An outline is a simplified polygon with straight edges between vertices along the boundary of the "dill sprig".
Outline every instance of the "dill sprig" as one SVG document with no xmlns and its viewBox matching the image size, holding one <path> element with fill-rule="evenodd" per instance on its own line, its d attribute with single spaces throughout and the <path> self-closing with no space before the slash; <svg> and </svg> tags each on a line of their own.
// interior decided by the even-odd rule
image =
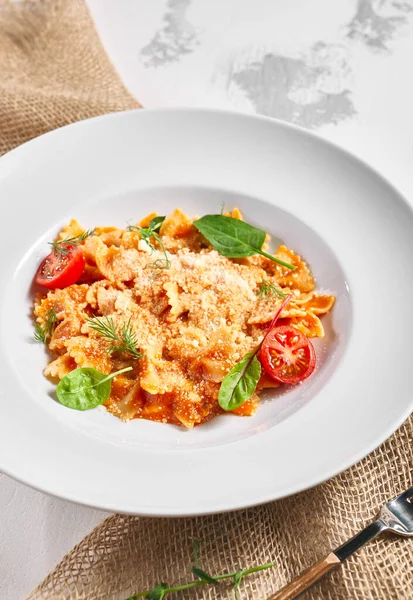
<svg viewBox="0 0 413 600">
<path fill-rule="evenodd" d="M 152 269 L 168 269 L 171 265 L 169 258 L 161 238 L 158 234 L 161 225 L 165 218 L 166 217 L 156 217 L 150 221 L 149 227 L 143 228 L 138 226 L 130 225 L 126 226 L 128 231 L 138 231 L 142 239 L 143 239 L 151 250 L 152 253 L 158 250 L 152 240 L 155 240 L 159 245 L 160 249 L 164 256 L 163 258 L 159 258 L 145 266 Z"/>
<path fill-rule="evenodd" d="M 34 339 L 39 342 L 46 344 L 53 334 L 57 324 L 59 321 L 56 314 L 56 305 L 55 305 L 47 311 L 46 316 L 45 323 L 42 327 L 39 323 L 35 322 L 34 326 L 35 328 Z"/>
<path fill-rule="evenodd" d="M 77 236 L 70 237 L 54 242 L 48 242 L 52 247 L 54 253 L 60 257 L 67 256 L 72 248 L 80 244 L 95 233 L 96 229 L 95 227 L 94 229 L 88 230 L 81 234 Z"/>
<path fill-rule="evenodd" d="M 163 600 L 166 594 L 187 590 L 201 586 L 210 584 L 215 585 L 224 580 L 232 580 L 232 587 L 236 600 L 239 600 L 239 586 L 243 578 L 248 575 L 267 569 L 271 568 L 275 565 L 274 561 L 246 569 L 241 569 L 235 572 L 219 574 L 214 576 L 210 575 L 199 567 L 198 554 L 197 555 L 198 542 L 194 541 L 195 566 L 191 568 L 191 572 L 197 579 L 185 584 L 174 586 L 170 586 L 166 583 L 162 583 L 158 584 L 151 589 L 139 592 L 128 598 L 127 600 L 136 600 L 143 597 L 149 600 Z"/>
<path fill-rule="evenodd" d="M 258 294 L 260 296 L 266 296 L 272 294 L 274 294 L 280 298 L 285 298 L 286 294 L 282 292 L 279 288 L 267 281 L 263 279 L 262 280 Z"/>
<path fill-rule="evenodd" d="M 131 317 L 117 330 L 112 318 L 107 316 L 102 317 L 96 317 L 87 321 L 90 328 L 98 333 L 107 340 L 113 342 L 106 350 L 111 354 L 118 352 L 127 354 L 135 360 L 141 358 L 142 356 L 138 349 L 138 339 L 131 323 Z"/>
</svg>

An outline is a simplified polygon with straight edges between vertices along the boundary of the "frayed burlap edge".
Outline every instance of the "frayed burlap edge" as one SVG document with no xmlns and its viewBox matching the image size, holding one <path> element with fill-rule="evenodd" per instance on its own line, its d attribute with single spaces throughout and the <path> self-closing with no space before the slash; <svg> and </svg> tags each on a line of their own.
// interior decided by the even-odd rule
<svg viewBox="0 0 413 600">
<path fill-rule="evenodd" d="M 4 153 L 29 139 L 66 124 L 105 113 L 140 107 L 124 87 L 108 58 L 95 31 L 91 18 L 83 0 L 41 0 L 28 2 L 10 3 L 0 0 L 0 154 Z"/>
<path fill-rule="evenodd" d="M 277 564 L 274 568 L 244 580 L 241 589 L 241 598 L 264 599 L 302 570 L 342 543 L 376 516 L 379 506 L 412 484 L 413 446 L 413 419 L 410 419 L 383 445 L 371 455 L 343 474 L 315 488 L 292 497 L 252 509 L 205 517 L 168 519 L 142 518 L 117 515 L 108 518 L 67 555 L 56 568 L 30 596 L 28 600 L 74 599 L 91 600 L 122 600 L 134 592 L 146 589 L 164 580 L 170 584 L 190 580 L 189 569 L 193 563 L 192 546 L 193 539 L 203 539 L 200 552 L 202 565 L 208 572 L 220 572 L 272 561 Z M 387 535 L 371 543 L 350 559 L 338 570 L 306 594 L 307 600 L 407 600 L 413 598 L 413 540 Z M 189 591 L 184 597 L 196 599 L 224 599 L 233 597 L 229 587 L 211 587 Z"/>
</svg>

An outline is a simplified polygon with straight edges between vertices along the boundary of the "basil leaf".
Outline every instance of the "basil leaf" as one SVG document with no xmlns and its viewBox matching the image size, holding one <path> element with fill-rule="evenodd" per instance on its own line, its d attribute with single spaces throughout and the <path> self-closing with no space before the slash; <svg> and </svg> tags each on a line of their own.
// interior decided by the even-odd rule
<svg viewBox="0 0 413 600">
<path fill-rule="evenodd" d="M 217 215 L 206 215 L 198 220 L 194 221 L 194 225 L 201 233 L 221 255 L 231 258 L 240 258 L 247 257 L 259 254 L 277 263 L 290 269 L 295 270 L 294 266 L 273 256 L 261 250 L 266 237 L 265 232 L 237 219 L 219 214 Z"/>
<path fill-rule="evenodd" d="M 149 600 L 162 600 L 165 595 L 165 594 L 168 589 L 168 584 L 164 583 L 159 583 L 161 584 L 158 584 L 151 590 L 145 595 L 145 598 Z"/>
<path fill-rule="evenodd" d="M 246 354 L 231 370 L 222 381 L 218 397 L 219 405 L 226 411 L 230 411 L 236 409 L 253 395 L 261 375 L 261 365 L 257 357 L 257 355 L 260 346 L 254 350 Z"/>
<path fill-rule="evenodd" d="M 214 584 L 218 583 L 218 580 L 207 573 L 198 567 L 192 567 L 191 572 L 200 580 L 206 583 L 209 583 Z"/>
<path fill-rule="evenodd" d="M 237 408 L 252 396 L 255 390 L 261 375 L 261 364 L 257 357 L 257 355 L 264 341 L 274 327 L 282 311 L 292 298 L 292 294 L 288 294 L 284 299 L 279 306 L 261 343 L 252 351 L 246 354 L 231 370 L 222 381 L 218 397 L 219 404 L 224 410 L 229 411 Z"/>
<path fill-rule="evenodd" d="M 158 232 L 162 224 L 166 217 L 164 216 L 159 216 L 155 217 L 150 221 L 148 229 L 152 231 L 153 232 Z"/>
<path fill-rule="evenodd" d="M 85 368 L 76 369 L 67 374 L 59 383 L 56 389 L 56 394 L 60 403 L 67 407 L 77 410 L 88 410 L 94 408 L 107 400 L 111 391 L 111 380 L 118 375 L 124 372 L 132 370 L 132 367 L 127 367 L 109 375 L 107 375 L 93 368 Z"/>
<path fill-rule="evenodd" d="M 266 238 L 266 233 L 244 222 L 237 219 L 219 214 L 220 215 L 206 215 L 198 220 L 194 221 L 194 225 L 223 256 L 234 258 L 238 258 L 252 256 L 260 250 Z"/>
</svg>

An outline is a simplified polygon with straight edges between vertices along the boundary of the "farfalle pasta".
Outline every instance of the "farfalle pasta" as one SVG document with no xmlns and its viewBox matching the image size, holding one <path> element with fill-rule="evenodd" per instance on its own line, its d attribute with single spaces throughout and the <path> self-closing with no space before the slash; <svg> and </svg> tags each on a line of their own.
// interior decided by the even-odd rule
<svg viewBox="0 0 413 600">
<path fill-rule="evenodd" d="M 57 381 L 78 367 L 94 368 L 105 374 L 131 368 L 112 379 L 110 396 L 105 403 L 107 410 L 125 421 L 139 418 L 191 427 L 205 422 L 224 411 L 217 402 L 221 383 L 234 365 L 261 343 L 276 312 L 288 294 L 289 301 L 279 316 L 279 325 L 292 325 L 307 337 L 323 337 L 324 332 L 320 317 L 331 310 L 335 300 L 333 295 L 317 292 L 311 271 L 304 260 L 284 245 L 280 246 L 274 256 L 293 265 L 293 271 L 261 255 L 231 259 L 219 253 L 194 225 L 194 221 L 177 208 L 161 222 L 155 241 L 143 233 L 157 215 L 148 215 L 136 226 L 123 229 L 112 227 L 97 227 L 92 235 L 84 236 L 84 229 L 74 220 L 60 233 L 61 241 L 83 236 L 80 246 L 84 259 L 83 273 L 77 283 L 36 296 L 34 307 L 35 320 L 39 328 L 44 327 L 52 309 L 55 316 L 55 326 L 47 343 L 51 356 L 44 375 Z M 114 351 L 113 341 L 93 326 L 97 319 L 118 331 L 127 326 L 139 353 L 138 359 L 122 350 Z M 263 371 L 252 396 L 233 412 L 240 415 L 252 415 L 258 407 L 260 390 L 280 385 Z M 242 220 L 241 212 L 236 209 L 227 215 Z"/>
</svg>

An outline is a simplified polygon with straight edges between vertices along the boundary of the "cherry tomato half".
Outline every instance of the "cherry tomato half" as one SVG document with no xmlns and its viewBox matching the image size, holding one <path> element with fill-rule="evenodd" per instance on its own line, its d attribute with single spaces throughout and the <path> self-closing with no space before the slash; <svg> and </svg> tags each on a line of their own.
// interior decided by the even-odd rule
<svg viewBox="0 0 413 600">
<path fill-rule="evenodd" d="M 316 356 L 314 348 L 311 342 L 298 330 L 292 326 L 286 325 L 279 325 L 270 330 L 264 340 L 260 352 L 260 359 L 267 373 L 274 379 L 279 382 L 286 384 L 296 384 L 307 378 L 313 373 L 316 363 Z"/>
<path fill-rule="evenodd" d="M 76 283 L 82 274 L 85 266 L 85 260 L 82 251 L 77 246 L 62 244 L 63 252 L 56 252 L 53 250 L 42 262 L 39 267 L 35 277 L 35 282 L 49 289 L 64 288 Z"/>
</svg>

